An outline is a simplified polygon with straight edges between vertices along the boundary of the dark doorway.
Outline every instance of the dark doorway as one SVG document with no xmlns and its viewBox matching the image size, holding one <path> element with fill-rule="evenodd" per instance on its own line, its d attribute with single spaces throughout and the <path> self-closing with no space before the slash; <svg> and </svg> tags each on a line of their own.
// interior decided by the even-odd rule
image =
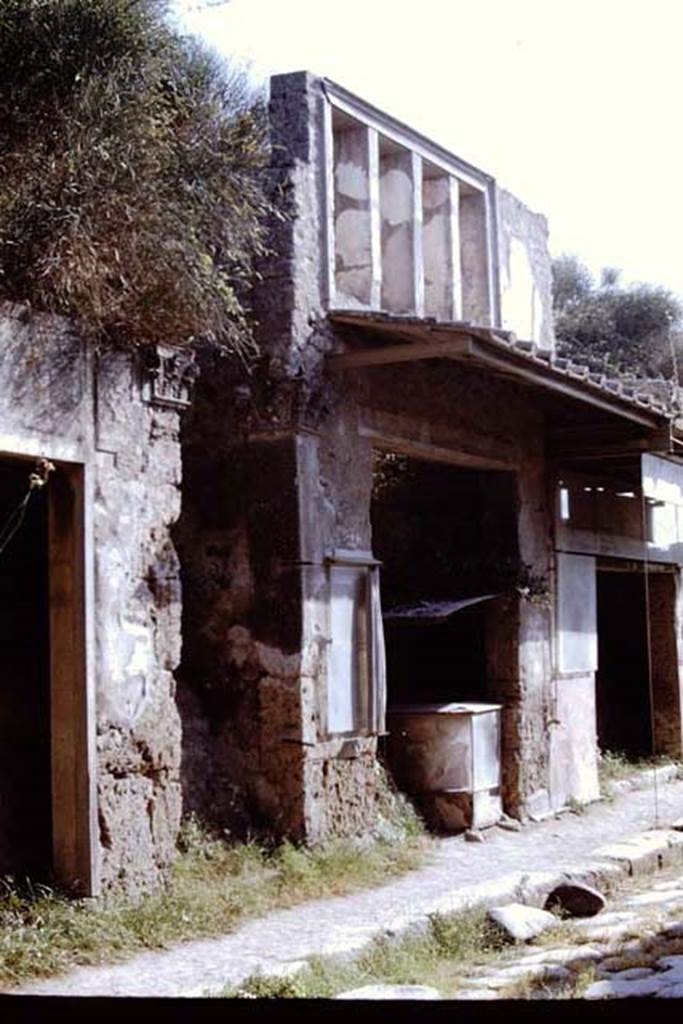
<svg viewBox="0 0 683 1024">
<path fill-rule="evenodd" d="M 27 506 L 22 524 L 0 556 L 0 873 L 43 879 L 51 877 L 52 855 L 50 715 L 49 581 L 48 574 L 48 515 L 46 494 L 39 490 L 34 492 Z M 4 524 L 27 492 L 32 463 L 1 460 L 0 465 L 0 524 Z"/>
<path fill-rule="evenodd" d="M 598 667 L 596 685 L 598 741 L 601 749 L 621 752 L 630 758 L 647 756 L 653 753 L 647 638 L 646 597 L 645 580 L 642 572 L 597 571 L 597 607 Z"/>
<path fill-rule="evenodd" d="M 462 606 L 447 617 L 416 621 L 385 616 L 388 705 L 492 700 L 487 685 L 487 625 L 491 601 L 466 602 L 508 590 L 518 569 L 515 477 L 510 473 L 467 469 L 385 453 L 377 453 L 371 509 L 373 554 L 381 561 L 381 595 L 383 612 L 430 603 L 446 607 L 458 603 Z"/>
</svg>

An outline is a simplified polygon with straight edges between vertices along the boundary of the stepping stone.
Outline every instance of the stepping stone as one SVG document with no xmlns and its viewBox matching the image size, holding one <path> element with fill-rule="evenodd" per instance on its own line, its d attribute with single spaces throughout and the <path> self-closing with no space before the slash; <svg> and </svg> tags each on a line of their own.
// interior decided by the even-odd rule
<svg viewBox="0 0 683 1024">
<path fill-rule="evenodd" d="M 367 1000 L 441 1000 L 441 994 L 433 987 L 417 985 L 401 985 L 378 984 L 369 985 L 340 993 L 333 998 L 348 1000 L 354 999 Z"/>
<path fill-rule="evenodd" d="M 642 967 L 634 967 L 618 971 L 611 974 L 610 981 L 626 981 L 637 980 L 653 976 L 657 973 L 652 968 Z"/>
<path fill-rule="evenodd" d="M 602 980 L 589 986 L 584 995 L 585 999 L 594 1000 L 606 998 L 627 998 L 651 996 L 656 995 L 666 986 L 662 986 L 661 975 L 656 975 L 651 978 L 629 981 L 622 981 Z"/>
<path fill-rule="evenodd" d="M 683 832 L 683 817 L 676 819 L 670 826 L 673 830 Z"/>
<path fill-rule="evenodd" d="M 507 905 L 493 908 L 488 913 L 489 919 L 501 929 L 511 940 L 520 942 L 527 941 L 534 938 L 550 927 L 555 926 L 558 922 L 555 916 L 544 910 L 518 903 L 511 903 Z"/>
<path fill-rule="evenodd" d="M 674 971 L 678 974 L 683 975 L 683 955 L 669 955 L 661 958 L 657 960 L 658 965 L 664 968 L 669 972 Z"/>
<path fill-rule="evenodd" d="M 652 886 L 653 891 L 663 891 L 672 892 L 678 890 L 683 890 L 683 878 L 676 879 L 657 883 Z"/>
<path fill-rule="evenodd" d="M 657 892 L 648 892 L 635 895 L 624 901 L 625 905 L 638 907 L 670 903 L 674 904 L 683 901 L 683 892 L 661 891 Z"/>
<path fill-rule="evenodd" d="M 573 926 L 591 941 L 608 943 L 617 941 L 629 933 L 638 924 L 638 917 L 635 913 L 625 912 L 610 912 L 603 915 L 597 920 L 588 920 L 578 922 Z"/>
<path fill-rule="evenodd" d="M 573 917 L 593 917 L 604 909 L 606 902 L 605 897 L 596 889 L 584 884 L 568 882 L 558 886 L 549 894 L 545 906 L 546 910 L 558 909 Z"/>
<path fill-rule="evenodd" d="M 604 952 L 589 946 L 577 946 L 573 947 L 564 947 L 553 949 L 546 949 L 536 950 L 531 946 L 529 952 L 524 954 L 523 962 L 530 965 L 546 963 L 551 964 L 557 964 L 597 962 L 604 956 Z"/>
<path fill-rule="evenodd" d="M 662 988 L 657 994 L 657 998 L 674 998 L 678 999 L 683 998 L 683 983 L 677 983 Z M 666 978 L 664 974 L 663 978 Z"/>
</svg>

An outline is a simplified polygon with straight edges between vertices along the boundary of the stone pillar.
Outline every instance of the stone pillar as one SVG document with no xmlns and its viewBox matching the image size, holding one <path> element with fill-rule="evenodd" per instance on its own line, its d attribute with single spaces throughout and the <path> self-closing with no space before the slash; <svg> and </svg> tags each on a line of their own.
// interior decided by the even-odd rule
<svg viewBox="0 0 683 1024">
<path fill-rule="evenodd" d="M 682 697 L 680 654 L 681 636 L 680 618 L 683 608 L 678 574 L 650 572 L 646 580 L 648 599 L 651 682 L 654 730 L 653 745 L 655 754 L 664 754 L 679 759 L 683 752 L 682 716 L 681 711 Z"/>
<path fill-rule="evenodd" d="M 501 599 L 492 603 L 487 615 L 487 668 L 491 698 L 502 703 L 502 778 L 504 806 L 509 813 L 543 814 L 550 810 L 550 723 L 552 707 L 552 670 L 551 661 L 552 615 L 548 602 L 533 602 L 521 596 Z M 542 458 L 530 456 L 518 471 L 518 541 L 520 561 L 529 566 L 534 574 L 548 578 L 550 552 L 545 491 L 544 464 Z"/>
</svg>

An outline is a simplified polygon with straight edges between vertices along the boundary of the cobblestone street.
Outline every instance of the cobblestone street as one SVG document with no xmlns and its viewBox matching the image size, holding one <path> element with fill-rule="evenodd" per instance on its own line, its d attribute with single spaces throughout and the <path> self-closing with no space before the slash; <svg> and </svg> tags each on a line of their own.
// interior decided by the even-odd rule
<svg viewBox="0 0 683 1024">
<path fill-rule="evenodd" d="M 502 956 L 497 963 L 476 971 L 455 995 L 455 999 L 544 998 L 582 998 L 591 1000 L 650 996 L 676 998 L 683 996 L 683 872 L 680 868 L 664 879 L 659 875 L 626 886 L 608 902 L 607 910 L 595 917 L 563 923 L 555 930 Z"/>
</svg>

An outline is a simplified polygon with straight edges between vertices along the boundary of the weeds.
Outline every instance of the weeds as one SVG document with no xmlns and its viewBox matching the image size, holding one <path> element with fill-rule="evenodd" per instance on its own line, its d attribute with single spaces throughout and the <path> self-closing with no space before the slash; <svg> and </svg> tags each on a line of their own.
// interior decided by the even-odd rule
<svg viewBox="0 0 683 1024">
<path fill-rule="evenodd" d="M 45 886 L 20 885 L 13 879 L 4 879 L 0 888 L 0 985 L 9 986 L 27 978 L 53 975 L 80 966 L 116 961 L 147 949 L 165 948 L 186 940 L 226 933 L 245 919 L 321 896 L 338 895 L 383 882 L 388 878 L 416 867 L 424 856 L 427 842 L 419 835 L 368 844 L 360 851 L 354 842 L 338 840 L 311 850 L 286 843 L 271 849 L 256 843 L 232 844 L 206 833 L 195 820 L 185 824 L 180 839 L 181 856 L 173 867 L 166 887 L 136 899 L 113 893 L 99 901 L 71 899 Z"/>
<path fill-rule="evenodd" d="M 488 919 L 486 911 L 477 909 L 451 916 L 433 915 L 423 935 L 412 935 L 396 942 L 384 937 L 376 940 L 367 951 L 351 963 L 340 963 L 330 959 L 316 958 L 293 978 L 266 978 L 259 974 L 251 976 L 240 987 L 227 989 L 222 995 L 232 998 L 329 998 L 342 991 L 372 983 L 433 985 L 446 994 L 455 993 L 465 971 L 475 963 L 483 963 L 502 953 L 509 946 Z"/>
<path fill-rule="evenodd" d="M 601 792 L 605 790 L 610 782 L 615 782 L 623 780 L 638 772 L 678 763 L 667 755 L 659 755 L 641 758 L 631 758 L 622 751 L 615 751 L 605 750 L 600 753 L 598 768 Z"/>
</svg>

